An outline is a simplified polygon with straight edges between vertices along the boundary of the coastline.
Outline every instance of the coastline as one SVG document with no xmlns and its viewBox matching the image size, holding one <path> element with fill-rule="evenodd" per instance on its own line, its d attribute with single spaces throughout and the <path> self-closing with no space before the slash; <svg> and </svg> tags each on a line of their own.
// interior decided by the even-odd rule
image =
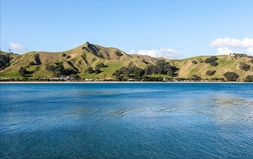
<svg viewBox="0 0 253 159">
<path fill-rule="evenodd" d="M 190 81 L 184 82 L 171 82 L 155 81 L 151 82 L 151 81 L 115 81 L 79 81 L 0 81 L 0 84 L 162 84 L 160 83 L 167 84 L 253 84 L 253 82 L 230 82 L 232 81 L 226 82 L 198 82 L 200 81 L 194 82 L 188 82 Z"/>
</svg>

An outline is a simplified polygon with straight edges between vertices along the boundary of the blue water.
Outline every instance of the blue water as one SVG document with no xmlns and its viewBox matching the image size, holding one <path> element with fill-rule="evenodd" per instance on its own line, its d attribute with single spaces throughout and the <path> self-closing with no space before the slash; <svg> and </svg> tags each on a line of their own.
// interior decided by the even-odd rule
<svg viewBox="0 0 253 159">
<path fill-rule="evenodd" d="M 0 84 L 0 158 L 160 158 L 253 158 L 253 84 L 229 84 L 173 83 L 76 83 L 52 84 Z"/>
</svg>

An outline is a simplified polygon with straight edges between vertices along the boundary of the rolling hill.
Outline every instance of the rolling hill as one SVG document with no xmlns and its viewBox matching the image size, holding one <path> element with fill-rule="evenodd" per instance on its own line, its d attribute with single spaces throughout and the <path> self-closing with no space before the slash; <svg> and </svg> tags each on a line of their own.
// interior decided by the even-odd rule
<svg viewBox="0 0 253 159">
<path fill-rule="evenodd" d="M 35 51 L 26 53 L 21 55 L 3 52 L 0 53 L 0 78 L 21 78 L 22 74 L 19 68 L 23 68 L 24 72 L 23 76 L 33 78 L 51 78 L 56 76 L 57 70 L 64 70 L 66 75 L 76 74 L 82 78 L 98 78 L 103 79 L 110 78 L 114 78 L 113 73 L 123 67 L 131 67 L 135 66 L 144 69 L 149 65 L 155 65 L 158 60 L 163 58 L 154 58 L 149 56 L 133 54 L 128 54 L 116 48 L 108 48 L 86 42 L 86 43 L 73 49 L 62 52 L 37 52 Z M 211 58 L 211 56 L 201 56 L 178 60 L 174 60 L 164 59 L 171 65 L 178 68 L 177 76 L 173 78 L 180 78 L 189 79 L 197 77 L 203 79 L 219 79 L 224 78 L 224 73 L 229 72 L 234 72 L 239 76 L 237 81 L 244 81 L 245 77 L 253 75 L 253 57 L 242 55 L 243 56 L 238 55 L 234 56 L 226 55 L 216 56 L 214 60 L 214 64 L 208 63 L 207 59 Z M 101 65 L 98 73 L 91 73 L 87 72 L 87 68 L 93 68 L 94 70 Z M 168 75 L 151 75 L 154 76 L 160 76 L 170 78 Z"/>
</svg>

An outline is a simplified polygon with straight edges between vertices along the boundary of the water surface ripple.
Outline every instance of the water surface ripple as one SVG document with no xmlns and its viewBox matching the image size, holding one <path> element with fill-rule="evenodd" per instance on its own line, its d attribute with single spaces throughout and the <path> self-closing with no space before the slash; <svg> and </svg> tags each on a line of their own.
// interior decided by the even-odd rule
<svg viewBox="0 0 253 159">
<path fill-rule="evenodd" d="M 244 84 L 176 83 L 82 83 L 70 84 L 65 83 L 61 84 L 0 84 L 0 158 L 253 158 L 253 84 Z"/>
</svg>

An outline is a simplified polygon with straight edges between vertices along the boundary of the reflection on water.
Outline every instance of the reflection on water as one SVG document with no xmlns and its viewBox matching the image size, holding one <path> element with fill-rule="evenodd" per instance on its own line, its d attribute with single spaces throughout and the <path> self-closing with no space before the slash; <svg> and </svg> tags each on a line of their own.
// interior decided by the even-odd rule
<svg viewBox="0 0 253 159">
<path fill-rule="evenodd" d="M 4 85 L 1 90 L 0 113 L 0 158 L 253 158 L 252 150 L 253 146 L 253 86 L 249 85 L 181 84 L 81 84 L 64 85 L 59 84 L 45 85 Z"/>
<path fill-rule="evenodd" d="M 204 115 L 208 117 L 214 118 L 217 120 L 242 120 L 253 121 L 253 100 L 251 99 L 241 98 L 229 96 L 220 95 L 220 96 L 208 99 L 203 100 L 199 99 L 195 99 L 191 101 L 187 100 L 180 103 L 174 104 L 170 104 L 164 101 L 164 105 L 157 106 L 156 104 L 150 106 L 145 104 L 141 105 L 137 107 L 128 106 L 120 107 L 104 107 L 102 106 L 95 109 L 88 107 L 83 106 L 83 108 L 81 109 L 74 110 L 70 113 L 79 117 L 86 117 L 98 115 L 102 118 L 113 118 L 113 117 L 117 118 L 127 116 L 138 116 L 145 117 L 164 116 L 168 116 L 174 113 L 175 114 L 181 113 L 188 114 L 200 114 Z"/>
<path fill-rule="evenodd" d="M 242 120 L 253 121 L 253 100 L 251 99 L 249 99 L 234 97 L 221 96 L 221 97 L 214 99 L 213 99 L 216 105 L 213 111 L 215 112 L 215 117 L 220 120 Z"/>
</svg>

